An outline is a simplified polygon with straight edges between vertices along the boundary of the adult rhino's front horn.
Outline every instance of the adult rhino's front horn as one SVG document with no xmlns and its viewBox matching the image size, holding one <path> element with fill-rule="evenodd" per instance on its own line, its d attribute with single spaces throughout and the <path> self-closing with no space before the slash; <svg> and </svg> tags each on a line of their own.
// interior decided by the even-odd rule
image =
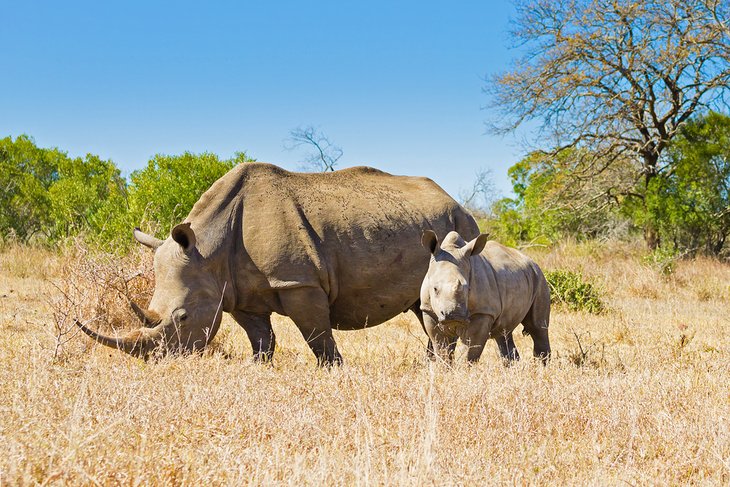
<svg viewBox="0 0 730 487">
<path fill-rule="evenodd" d="M 164 340 L 164 330 L 161 324 L 153 328 L 141 328 L 133 330 L 121 337 L 109 337 L 101 334 L 89 328 L 76 319 L 75 323 L 84 333 L 96 341 L 106 346 L 118 349 L 137 357 L 146 357 L 160 345 Z"/>
<path fill-rule="evenodd" d="M 153 312 L 142 308 L 130 300 L 129 302 L 132 309 L 143 325 L 143 327 L 129 332 L 125 335 L 121 337 L 109 337 L 101 334 L 89 328 L 78 320 L 74 322 L 84 333 L 101 344 L 124 351 L 134 356 L 145 357 L 159 346 L 164 340 L 164 329 L 161 323 L 162 320 Z"/>
</svg>

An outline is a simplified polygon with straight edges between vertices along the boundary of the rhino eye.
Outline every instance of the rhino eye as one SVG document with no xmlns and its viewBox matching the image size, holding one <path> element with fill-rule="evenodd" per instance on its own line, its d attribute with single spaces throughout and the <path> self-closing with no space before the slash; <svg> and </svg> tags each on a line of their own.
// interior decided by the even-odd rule
<svg viewBox="0 0 730 487">
<path fill-rule="evenodd" d="M 187 320 L 188 316 L 186 312 L 182 310 L 179 310 L 174 313 L 174 317 L 178 322 L 182 322 Z"/>
<path fill-rule="evenodd" d="M 433 290 L 435 294 L 438 294 L 439 292 L 437 287 L 434 287 Z"/>
</svg>

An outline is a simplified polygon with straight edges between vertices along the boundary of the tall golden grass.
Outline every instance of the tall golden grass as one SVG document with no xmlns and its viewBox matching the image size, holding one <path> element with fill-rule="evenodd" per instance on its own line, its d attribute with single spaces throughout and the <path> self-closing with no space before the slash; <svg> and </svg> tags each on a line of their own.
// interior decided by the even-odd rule
<svg viewBox="0 0 730 487">
<path fill-rule="evenodd" d="M 278 342 L 273 366 L 254 364 L 245 333 L 227 318 L 209 351 L 201 356 L 171 357 L 148 363 L 97 345 L 68 326 L 73 315 L 98 316 L 97 326 L 105 327 L 105 313 L 119 321 L 132 323 L 121 292 L 144 301 L 151 285 L 148 253 L 135 254 L 121 261 L 80 250 L 62 256 L 26 247 L 7 247 L 0 256 L 0 485 L 99 484 L 103 485 L 304 484 L 335 485 L 634 484 L 729 484 L 730 472 L 730 265 L 708 259 L 678 262 L 668 277 L 644 263 L 639 245 L 569 243 L 532 255 L 546 269 L 578 270 L 602 288 L 609 310 L 599 316 L 554 309 L 551 330 L 554 358 L 546 368 L 529 359 L 505 368 L 492 344 L 478 365 L 467 367 L 462 354 L 453 367 L 424 361 L 425 337 L 414 317 L 405 314 L 370 330 L 335 333 L 347 364 L 338 368 L 320 370 L 296 327 L 283 316 L 273 320 Z M 524 358 L 530 355 L 531 341 L 521 336 L 515 338 Z"/>
</svg>

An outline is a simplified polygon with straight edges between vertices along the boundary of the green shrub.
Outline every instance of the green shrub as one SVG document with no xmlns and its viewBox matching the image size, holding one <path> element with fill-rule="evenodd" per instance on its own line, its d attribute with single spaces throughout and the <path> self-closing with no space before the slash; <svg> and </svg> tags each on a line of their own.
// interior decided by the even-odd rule
<svg viewBox="0 0 730 487">
<path fill-rule="evenodd" d="M 551 289 L 551 303 L 565 306 L 569 309 L 575 311 L 584 311 L 594 314 L 599 314 L 606 309 L 599 290 L 594 284 L 583 279 L 582 273 L 559 269 L 552 271 L 545 272 L 545 276 Z"/>
<path fill-rule="evenodd" d="M 674 273 L 676 261 L 680 258 L 680 254 L 675 249 L 665 246 L 660 246 L 643 258 L 644 263 L 653 268 L 664 276 L 669 276 Z"/>
<path fill-rule="evenodd" d="M 175 156 L 157 155 L 150 160 L 145 168 L 132 173 L 128 181 L 112 161 L 105 161 L 92 154 L 81 157 L 71 158 L 63 151 L 38 147 L 30 136 L 22 135 L 16 138 L 8 137 L 0 139 L 0 205 L 0 245 L 7 242 L 54 244 L 79 236 L 98 248 L 123 253 L 133 245 L 132 230 L 137 225 L 161 238 L 168 237 L 171 227 L 184 219 L 200 196 L 217 180 L 236 165 L 251 160 L 241 151 L 228 160 L 211 153 L 193 154 L 188 152 Z"/>
<path fill-rule="evenodd" d="M 130 174 L 126 199 L 109 199 L 107 205 L 98 211 L 98 217 L 92 221 L 93 230 L 89 240 L 108 251 L 123 252 L 135 244 L 132 238 L 133 227 L 140 227 L 145 231 L 162 239 L 168 237 L 172 227 L 182 221 L 200 197 L 213 183 L 238 164 L 253 160 L 240 151 L 232 159 L 222 159 L 211 153 L 194 154 L 186 152 L 180 155 L 155 155 L 148 163 L 146 167 Z"/>
<path fill-rule="evenodd" d="M 96 214 L 111 199 L 125 198 L 125 183 L 113 161 L 105 161 L 89 153 L 83 158 L 73 158 L 56 148 L 49 149 L 37 147 L 33 139 L 23 134 L 13 140 L 10 136 L 0 140 L 0 240 L 9 240 L 24 243 L 32 242 L 41 244 L 54 243 L 90 230 L 90 222 L 97 218 Z"/>
</svg>

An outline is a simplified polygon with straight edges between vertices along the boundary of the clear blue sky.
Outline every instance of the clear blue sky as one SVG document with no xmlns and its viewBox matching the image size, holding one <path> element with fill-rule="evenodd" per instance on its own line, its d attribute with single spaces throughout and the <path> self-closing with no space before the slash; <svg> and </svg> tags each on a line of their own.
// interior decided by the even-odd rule
<svg viewBox="0 0 730 487">
<path fill-rule="evenodd" d="M 487 97 L 482 92 L 485 76 L 505 69 L 514 53 L 509 50 L 508 27 L 514 9 L 509 1 L 364 1 L 118 2 L 47 2 L 29 1 L 5 2 L 0 8 L 2 57 L 0 81 L 0 137 L 28 134 L 42 147 L 59 147 L 73 156 L 95 153 L 118 164 L 125 175 L 144 166 L 153 154 L 210 151 L 229 158 L 236 150 L 292 170 L 298 168 L 303 153 L 286 151 L 282 145 L 292 128 L 314 124 L 345 150 L 339 166 L 370 165 L 393 173 L 430 176 L 455 196 L 472 185 L 476 171 L 489 168 L 500 193 L 510 191 L 505 171 L 523 155 L 515 139 L 485 135 Z"/>
</svg>

